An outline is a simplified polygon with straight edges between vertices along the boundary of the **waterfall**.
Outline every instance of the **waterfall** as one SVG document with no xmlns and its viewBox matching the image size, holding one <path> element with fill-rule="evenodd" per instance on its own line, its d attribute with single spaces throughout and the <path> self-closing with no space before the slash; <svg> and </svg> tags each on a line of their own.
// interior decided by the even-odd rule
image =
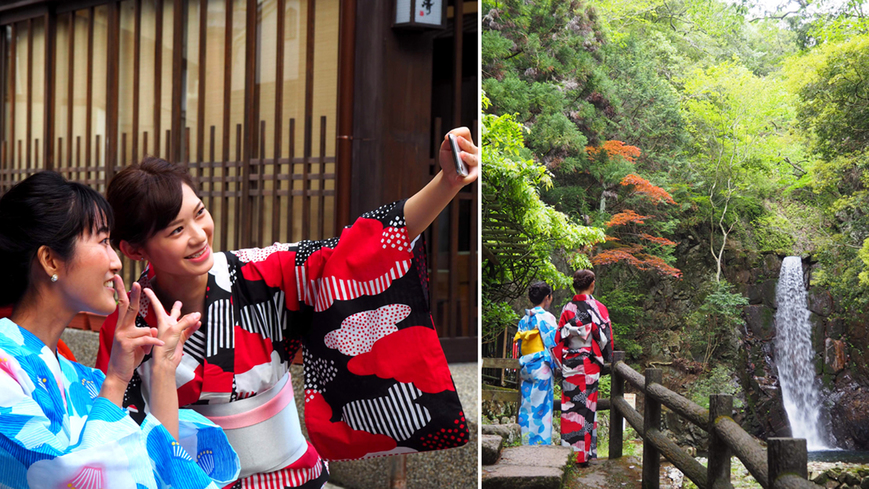
<svg viewBox="0 0 869 489">
<path fill-rule="evenodd" d="M 783 260 L 776 293 L 777 303 L 775 348 L 779 379 L 782 391 L 784 405 L 794 438 L 806 438 L 809 451 L 827 449 L 826 438 L 820 433 L 819 412 L 820 397 L 815 380 L 815 354 L 811 341 L 811 325 L 809 321 L 810 314 L 807 308 L 807 296 L 803 276 L 801 257 L 791 256 Z"/>
</svg>

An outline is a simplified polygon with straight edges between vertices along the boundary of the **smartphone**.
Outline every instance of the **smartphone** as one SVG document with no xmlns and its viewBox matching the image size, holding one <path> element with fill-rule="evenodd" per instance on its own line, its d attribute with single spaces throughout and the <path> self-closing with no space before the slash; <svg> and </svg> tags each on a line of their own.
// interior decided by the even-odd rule
<svg viewBox="0 0 869 489">
<path fill-rule="evenodd" d="M 460 156 L 460 149 L 459 149 L 456 136 L 451 133 L 447 135 L 448 137 L 456 169 L 457 174 L 462 177 L 468 176 L 468 171 Z"/>
</svg>

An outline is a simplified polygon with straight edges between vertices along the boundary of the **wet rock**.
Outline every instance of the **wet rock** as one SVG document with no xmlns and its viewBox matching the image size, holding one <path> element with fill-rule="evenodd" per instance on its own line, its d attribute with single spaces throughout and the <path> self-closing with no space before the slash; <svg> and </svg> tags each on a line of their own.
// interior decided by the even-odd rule
<svg viewBox="0 0 869 489">
<path fill-rule="evenodd" d="M 746 322 L 750 330 L 755 336 L 764 340 L 771 340 L 775 333 L 774 316 L 774 311 L 770 308 L 764 305 L 749 305 L 744 308 L 746 316 Z"/>
<path fill-rule="evenodd" d="M 845 342 L 838 340 L 833 340 L 828 338 L 826 340 L 824 352 L 826 370 L 830 373 L 837 373 L 843 370 L 846 365 Z"/>
<path fill-rule="evenodd" d="M 763 300 L 763 284 L 752 284 L 747 286 L 746 291 L 746 295 L 750 304 L 753 305 L 761 304 Z"/>
<path fill-rule="evenodd" d="M 777 279 L 779 276 L 782 263 L 782 259 L 776 255 L 768 254 L 764 256 L 763 261 L 762 269 L 764 274 L 766 278 L 773 278 Z"/>
<path fill-rule="evenodd" d="M 844 321 L 840 318 L 836 318 L 827 322 L 827 329 L 826 336 L 834 339 L 841 339 L 842 336 L 845 329 Z"/>
<path fill-rule="evenodd" d="M 869 391 L 853 382 L 846 386 L 837 382 L 837 388 L 842 389 L 843 387 L 851 391 L 846 395 L 842 395 L 831 409 L 831 426 L 833 434 L 839 444 L 862 450 L 869 448 Z"/>
<path fill-rule="evenodd" d="M 768 307 L 773 309 L 777 309 L 777 301 L 776 292 L 778 280 L 776 279 L 765 280 L 762 284 L 762 303 Z"/>
<path fill-rule="evenodd" d="M 840 476 L 839 481 L 843 483 L 847 484 L 851 486 L 860 486 L 861 480 L 857 476 L 849 472 L 845 472 Z"/>
<path fill-rule="evenodd" d="M 825 334 L 827 321 L 823 316 L 813 313 L 809 313 L 809 322 L 811 326 L 811 340 L 813 349 L 818 355 L 824 351 L 825 343 Z"/>
<path fill-rule="evenodd" d="M 808 291 L 807 298 L 807 306 L 810 311 L 825 317 L 830 315 L 833 311 L 833 298 L 829 291 L 817 287 L 813 287 Z"/>
</svg>

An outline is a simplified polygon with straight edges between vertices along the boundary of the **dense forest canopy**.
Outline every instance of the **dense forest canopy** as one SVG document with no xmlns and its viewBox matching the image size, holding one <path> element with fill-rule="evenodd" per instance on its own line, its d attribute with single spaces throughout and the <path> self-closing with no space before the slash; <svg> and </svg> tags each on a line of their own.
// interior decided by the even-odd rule
<svg viewBox="0 0 869 489">
<path fill-rule="evenodd" d="M 569 268 L 592 263 L 601 271 L 599 298 L 611 308 L 619 345 L 635 357 L 642 355 L 637 340 L 661 326 L 643 315 L 651 300 L 643 293 L 650 285 L 683 280 L 686 252 L 702 253 L 702 266 L 692 262 L 691 274 L 703 274 L 703 286 L 692 292 L 693 309 L 682 320 L 690 360 L 704 363 L 727 346 L 726 333 L 738 323 L 745 300 L 723 275 L 729 261 L 746 252 L 810 255 L 821 266 L 811 279 L 837 295 L 841 313 L 868 312 L 869 300 L 869 1 L 584 0 L 482 0 L 482 60 L 484 103 L 484 340 L 493 338 L 519 311 L 528 281 L 543 278 L 566 290 Z M 513 238 L 512 256 L 500 244 L 505 233 Z M 530 265 L 541 273 L 521 273 Z"/>
</svg>

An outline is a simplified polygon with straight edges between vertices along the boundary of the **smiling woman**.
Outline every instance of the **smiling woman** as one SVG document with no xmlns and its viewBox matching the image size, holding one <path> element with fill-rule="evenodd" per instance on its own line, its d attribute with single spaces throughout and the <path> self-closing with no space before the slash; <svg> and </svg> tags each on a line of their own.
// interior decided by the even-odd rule
<svg viewBox="0 0 869 489">
<path fill-rule="evenodd" d="M 194 190 L 188 168 L 151 157 L 120 171 L 109 184 L 106 195 L 118 217 L 112 238 L 127 257 L 149 262 L 138 283 L 153 290 L 166 307 L 177 299 L 184 303 L 183 312 L 202 312 L 203 327 L 189 339 L 177 375 L 178 399 L 224 428 L 241 461 L 241 478 L 233 487 L 323 487 L 329 475 L 325 460 L 346 460 L 464 446 L 469 440 L 468 427 L 427 304 L 421 244 L 417 237 L 463 187 L 477 178 L 480 151 L 471 141 L 467 127 L 450 131 L 458 138 L 459 156 L 469 169 L 468 176 L 459 176 L 446 137 L 438 153 L 441 171 L 414 197 L 368 212 L 335 238 L 216 253 L 211 251 L 215 223 Z M 289 364 L 304 343 L 306 424 L 311 443 L 303 437 L 289 378 Z M 148 358 L 128 388 L 124 401 L 141 416 L 154 408 L 146 401 Z M 97 367 L 104 368 L 113 349 L 109 340 L 119 320 L 113 314 L 103 324 Z M 153 324 L 152 303 L 144 303 L 136 323 L 145 328 Z"/>
<path fill-rule="evenodd" d="M 121 262 L 108 241 L 113 213 L 104 198 L 89 187 L 65 180 L 54 172 L 34 174 L 10 190 L 0 200 L 0 304 L 13 304 L 11 318 L 0 320 L 0 457 L 4 461 L 0 477 L 1 487 L 85 487 L 96 481 L 100 486 L 134 489 L 141 487 L 221 487 L 237 475 L 240 464 L 221 429 L 192 411 L 179 412 L 176 397 L 164 394 L 174 390 L 174 378 L 183 343 L 199 325 L 199 315 L 180 316 L 178 309 L 168 315 L 160 309 L 155 311 L 156 328 L 136 328 L 133 320 L 142 288 L 133 286 L 131 306 L 119 275 Z M 114 294 L 118 293 L 121 312 L 106 373 L 76 364 L 56 354 L 58 340 L 67 323 L 80 311 L 106 315 L 116 308 Z M 121 407 L 124 392 L 135 368 L 148 352 L 154 358 L 151 378 L 153 411 L 139 427 Z"/>
</svg>

